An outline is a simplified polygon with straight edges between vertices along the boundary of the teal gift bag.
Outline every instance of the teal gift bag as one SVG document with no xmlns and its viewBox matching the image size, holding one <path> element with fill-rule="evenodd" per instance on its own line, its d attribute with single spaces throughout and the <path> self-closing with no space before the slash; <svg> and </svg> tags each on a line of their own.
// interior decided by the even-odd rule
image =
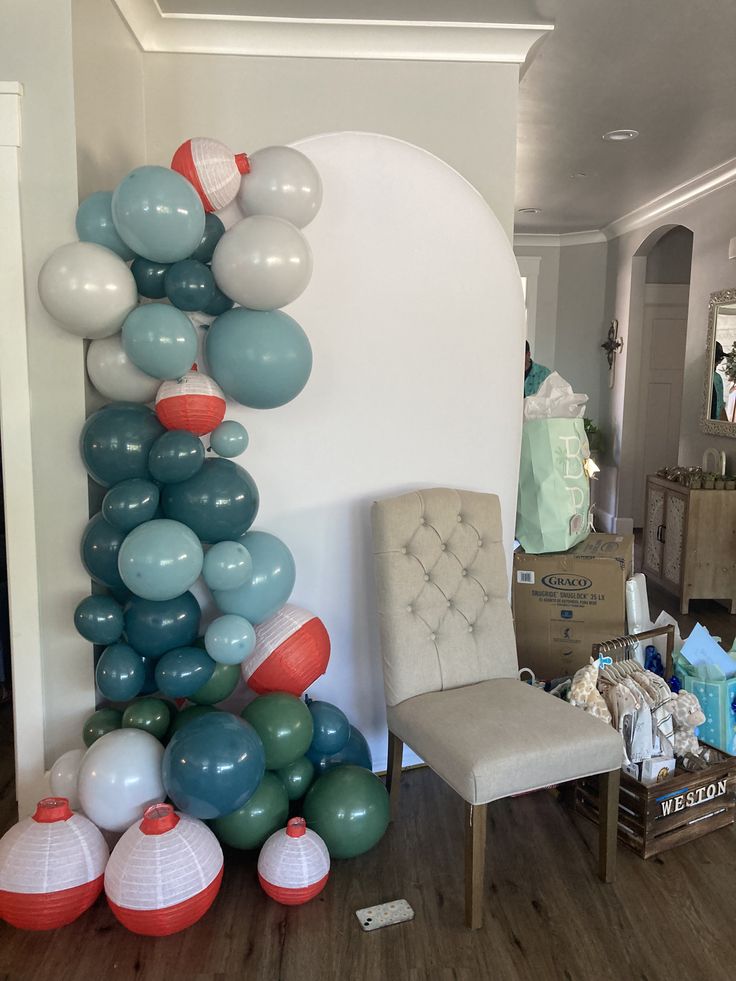
<svg viewBox="0 0 736 981">
<path fill-rule="evenodd" d="M 590 530 L 590 497 L 589 478 L 584 465 L 589 453 L 583 417 L 570 419 L 556 418 L 530 420 L 523 423 L 516 525 L 516 536 L 525 551 L 534 554 L 566 551 L 586 538 Z"/>
</svg>

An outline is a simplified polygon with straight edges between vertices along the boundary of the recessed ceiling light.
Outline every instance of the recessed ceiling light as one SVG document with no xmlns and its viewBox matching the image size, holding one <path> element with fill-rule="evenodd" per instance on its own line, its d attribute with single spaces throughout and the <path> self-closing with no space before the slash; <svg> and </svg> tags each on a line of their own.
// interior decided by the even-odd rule
<svg viewBox="0 0 736 981">
<path fill-rule="evenodd" d="M 525 208 L 521 208 L 517 209 L 517 214 L 529 214 L 533 215 L 538 214 L 542 212 L 542 208 L 527 207 Z"/>
<path fill-rule="evenodd" d="M 622 142 L 636 139 L 639 135 L 638 131 L 631 129 L 618 129 L 603 134 L 602 138 L 604 141 L 617 142 Z"/>
</svg>

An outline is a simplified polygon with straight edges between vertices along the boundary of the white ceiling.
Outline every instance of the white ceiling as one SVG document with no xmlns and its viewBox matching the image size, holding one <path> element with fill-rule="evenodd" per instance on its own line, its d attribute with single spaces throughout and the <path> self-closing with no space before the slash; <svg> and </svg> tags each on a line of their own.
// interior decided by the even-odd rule
<svg viewBox="0 0 736 981">
<path fill-rule="evenodd" d="M 277 32 L 277 21 L 328 21 L 487 25 L 555 24 L 555 30 L 541 38 L 528 61 L 520 85 L 516 207 L 539 207 L 540 215 L 517 215 L 517 232 L 562 233 L 599 229 L 728 160 L 736 169 L 736 0 L 158 0 L 157 6 L 166 23 L 182 25 L 190 18 L 225 19 L 255 18 L 270 22 Z M 602 133 L 619 128 L 638 129 L 640 137 L 629 144 L 604 143 Z M 456 59 L 474 57 L 472 45 L 456 55 Z M 116 0 L 122 8 L 134 0 Z"/>
</svg>

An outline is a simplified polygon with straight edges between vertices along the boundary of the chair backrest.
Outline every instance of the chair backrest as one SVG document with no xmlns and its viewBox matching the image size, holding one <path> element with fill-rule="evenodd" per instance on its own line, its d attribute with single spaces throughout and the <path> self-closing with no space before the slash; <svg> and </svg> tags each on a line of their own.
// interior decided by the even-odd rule
<svg viewBox="0 0 736 981">
<path fill-rule="evenodd" d="M 374 553 L 386 704 L 393 705 L 419 694 L 459 687 L 498 677 L 515 677 L 518 667 L 501 530 L 500 504 L 497 495 L 440 488 L 413 492 L 374 503 L 372 511 Z"/>
</svg>

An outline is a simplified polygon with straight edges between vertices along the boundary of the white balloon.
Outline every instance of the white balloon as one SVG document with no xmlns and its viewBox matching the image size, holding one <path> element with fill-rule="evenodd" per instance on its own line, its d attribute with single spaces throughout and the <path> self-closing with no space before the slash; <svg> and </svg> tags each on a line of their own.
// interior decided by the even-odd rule
<svg viewBox="0 0 736 981">
<path fill-rule="evenodd" d="M 66 752 L 55 761 L 50 771 L 50 788 L 53 796 L 67 798 L 71 810 L 78 812 L 81 807 L 77 788 L 78 774 L 81 762 L 85 754 L 85 749 L 75 749 Z"/>
<path fill-rule="evenodd" d="M 141 818 L 146 807 L 151 804 L 165 800 L 166 794 L 163 784 L 161 768 L 164 749 L 160 742 L 151 734 L 135 728 L 125 728 L 107 733 L 95 741 L 86 752 L 81 764 L 78 777 L 78 793 L 82 808 L 89 819 L 103 830 L 122 831 Z"/>
<path fill-rule="evenodd" d="M 243 306 L 256 310 L 271 310 L 285 306 L 301 294 L 309 281 L 312 269 L 312 257 L 309 245 L 299 229 L 284 219 L 271 216 L 258 215 L 243 219 L 226 232 L 216 246 L 212 261 L 212 269 L 217 285 L 229 297 Z"/>
<path fill-rule="evenodd" d="M 322 183 L 318 172 L 311 160 L 298 150 L 287 146 L 268 146 L 249 155 L 250 171 L 242 177 L 237 198 L 238 205 L 245 216 L 260 215 L 271 215 L 286 219 L 299 228 L 306 226 L 318 212 L 322 199 Z"/>
<path fill-rule="evenodd" d="M 140 403 L 153 402 L 161 382 L 142 371 L 130 361 L 122 345 L 122 336 L 120 332 L 109 337 L 93 340 L 89 346 L 87 356 L 87 370 L 91 383 L 99 393 L 111 401 L 124 401 Z"/>
<path fill-rule="evenodd" d="M 45 262 L 39 274 L 38 287 L 41 300 L 48 313 L 65 329 L 73 334 L 91 339 L 107 337 L 118 331 L 127 315 L 136 307 L 138 298 L 135 280 L 127 264 L 112 251 L 98 244 L 87 242 L 72 242 L 57 248 Z"/>
</svg>

